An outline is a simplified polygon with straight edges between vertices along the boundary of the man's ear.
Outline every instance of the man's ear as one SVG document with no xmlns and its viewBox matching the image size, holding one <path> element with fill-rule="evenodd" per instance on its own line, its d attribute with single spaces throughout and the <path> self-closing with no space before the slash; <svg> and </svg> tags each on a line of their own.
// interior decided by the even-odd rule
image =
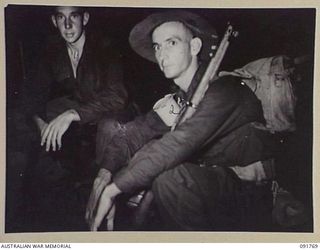
<svg viewBox="0 0 320 250">
<path fill-rule="evenodd" d="M 83 15 L 83 26 L 86 26 L 89 20 L 90 16 L 91 15 L 87 12 L 84 12 Z"/>
<path fill-rule="evenodd" d="M 195 37 L 190 41 L 191 49 L 191 54 L 197 56 L 200 51 L 202 47 L 202 41 L 199 37 Z"/>
<path fill-rule="evenodd" d="M 57 27 L 57 23 L 56 20 L 55 15 L 51 15 L 51 20 L 54 26 Z"/>
</svg>

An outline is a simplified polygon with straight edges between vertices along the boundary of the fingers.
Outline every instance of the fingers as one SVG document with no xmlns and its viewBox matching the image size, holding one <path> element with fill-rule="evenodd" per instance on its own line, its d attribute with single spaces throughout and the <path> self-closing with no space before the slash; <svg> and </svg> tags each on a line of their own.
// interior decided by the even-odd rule
<svg viewBox="0 0 320 250">
<path fill-rule="evenodd" d="M 89 220 L 91 216 L 90 217 L 92 204 L 92 200 L 91 202 L 92 198 L 90 193 L 90 195 L 89 200 L 87 204 L 86 210 L 85 217 L 86 222 L 89 223 Z"/>
<path fill-rule="evenodd" d="M 48 127 L 47 125 L 46 128 L 42 131 L 41 140 L 41 145 L 42 147 L 45 143 L 46 145 L 46 151 L 49 151 L 50 149 L 51 139 L 53 132 L 53 128 L 52 123 L 49 123 Z"/>
<path fill-rule="evenodd" d="M 108 223 L 109 229 L 113 228 L 113 222 L 115 214 L 115 206 L 113 209 L 114 203 L 114 201 L 115 197 L 121 193 L 121 190 L 117 187 L 115 183 L 111 183 L 110 185 L 106 186 L 104 190 L 101 195 L 96 214 L 92 217 L 94 218 L 90 220 L 89 224 L 90 230 L 95 231 L 97 230 L 105 216 L 107 216 Z"/>
<path fill-rule="evenodd" d="M 42 147 L 47 139 L 47 137 L 50 131 L 50 123 L 44 130 L 42 133 L 41 138 L 41 145 Z"/>
<path fill-rule="evenodd" d="M 109 231 L 113 231 L 114 229 L 114 221 L 116 208 L 114 203 L 113 206 L 112 206 L 110 211 L 107 217 L 107 230 Z"/>
<path fill-rule="evenodd" d="M 43 133 L 45 129 L 45 128 L 49 125 L 40 118 L 38 118 L 36 124 L 37 124 L 40 131 L 41 137 Z"/>
<path fill-rule="evenodd" d="M 66 130 L 68 129 L 70 125 L 73 120 L 74 114 L 74 112 L 66 111 L 60 115 L 50 122 L 48 126 L 46 126 L 44 130 L 41 130 L 41 145 L 42 147 L 46 141 L 46 150 L 48 151 L 50 150 L 50 146 L 52 146 L 52 148 L 55 152 L 56 149 L 57 143 L 60 150 L 62 144 L 61 139 Z"/>
<path fill-rule="evenodd" d="M 105 216 L 107 214 L 111 207 L 106 204 L 104 205 L 106 206 L 101 205 L 101 201 L 97 211 L 96 216 L 91 219 L 90 224 L 90 230 L 93 231 L 97 231 L 97 230 Z"/>
<path fill-rule="evenodd" d="M 112 220 L 114 216 L 114 212 L 115 212 L 113 207 L 114 203 L 112 198 L 110 197 L 109 190 L 108 191 L 107 187 L 101 195 L 97 210 L 95 216 L 92 217 L 89 222 L 90 230 L 93 231 L 97 231 L 97 230 L 105 216 L 107 216 L 108 220 Z M 109 221 L 110 227 L 112 226 L 113 228 L 113 225 Z"/>
<path fill-rule="evenodd" d="M 56 151 L 56 147 L 58 139 L 59 135 L 60 137 L 61 139 L 62 135 L 60 136 L 61 132 L 58 128 L 54 127 L 52 130 L 51 144 L 52 146 L 53 151 Z M 60 145 L 59 148 L 60 150 Z"/>
<path fill-rule="evenodd" d="M 88 224 L 91 221 L 94 210 L 96 206 L 96 204 L 98 200 L 96 197 L 97 196 L 96 192 L 97 192 L 96 190 L 92 190 L 91 194 L 90 195 L 89 200 L 87 205 L 85 218 Z"/>
<path fill-rule="evenodd" d="M 52 136 L 53 138 L 54 132 L 54 128 L 51 128 L 53 127 L 49 125 L 50 128 L 46 139 L 46 151 L 49 151 L 50 149 L 51 143 L 52 145 L 53 148 Z"/>
<path fill-rule="evenodd" d="M 111 199 L 107 199 L 107 200 L 102 199 L 100 203 L 99 204 L 96 216 L 95 217 L 92 221 L 90 228 L 91 231 L 97 231 L 97 230 L 101 224 L 105 216 L 107 216 L 107 222 L 108 230 L 112 228 L 113 229 L 114 218 L 115 212 L 115 207 Z"/>
<path fill-rule="evenodd" d="M 100 168 L 98 175 L 95 179 L 90 196 L 87 204 L 85 218 L 88 224 L 91 221 L 95 211 L 98 202 L 100 198 L 102 192 L 106 186 L 110 183 L 112 175 L 109 171 L 103 168 L 101 170 Z"/>
<path fill-rule="evenodd" d="M 46 151 L 49 151 L 51 146 L 53 151 L 56 151 L 56 149 L 61 149 L 62 145 L 62 137 L 65 132 L 68 128 L 70 124 L 66 124 L 62 122 L 54 120 L 43 130 L 42 135 L 41 141 L 41 145 L 42 147 L 45 143 L 46 145 Z"/>
<path fill-rule="evenodd" d="M 109 182 L 105 182 L 100 178 L 96 178 L 95 182 L 94 180 L 94 185 L 91 193 L 89 199 L 86 210 L 86 215 L 85 217 L 87 222 L 91 221 L 93 214 L 99 199 L 102 192 L 105 187 L 108 183 Z"/>
<path fill-rule="evenodd" d="M 59 131 L 55 130 L 53 130 L 51 144 L 54 152 L 55 150 L 56 152 L 57 138 Z"/>
<path fill-rule="evenodd" d="M 96 202 L 96 198 L 95 198 L 97 195 L 98 190 L 96 189 L 95 185 L 94 185 L 90 194 L 86 209 L 85 220 L 86 218 L 87 223 L 89 223 L 89 221 L 90 221 L 92 217 L 93 211 L 94 210 L 96 205 L 95 206 Z"/>
<path fill-rule="evenodd" d="M 109 231 L 113 231 L 114 229 L 114 218 L 110 219 L 108 219 L 107 222 L 107 230 Z"/>
<path fill-rule="evenodd" d="M 48 125 L 46 122 L 42 127 L 40 131 L 41 131 L 41 139 L 43 135 L 48 126 Z"/>
<path fill-rule="evenodd" d="M 63 133 L 58 133 L 57 139 L 58 149 L 59 151 L 61 149 L 62 145 L 62 137 Z"/>
<path fill-rule="evenodd" d="M 49 123 L 47 137 L 43 139 L 46 141 L 46 151 L 49 151 L 50 149 L 51 146 L 52 148 L 53 149 L 51 150 L 56 151 L 56 143 L 59 132 L 59 131 L 54 125 L 50 124 Z"/>
</svg>

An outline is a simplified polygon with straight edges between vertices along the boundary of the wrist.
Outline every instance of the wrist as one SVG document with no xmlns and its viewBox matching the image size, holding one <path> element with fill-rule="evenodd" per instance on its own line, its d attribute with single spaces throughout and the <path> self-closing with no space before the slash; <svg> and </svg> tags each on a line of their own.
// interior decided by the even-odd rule
<svg viewBox="0 0 320 250">
<path fill-rule="evenodd" d="M 121 190 L 117 187 L 115 183 L 112 183 L 106 187 L 104 191 L 105 194 L 106 192 L 111 199 L 113 199 L 114 198 L 121 193 Z"/>
<path fill-rule="evenodd" d="M 46 124 L 47 123 L 38 116 L 36 114 L 33 118 L 34 121 L 37 126 L 40 130 L 41 131 L 42 129 Z"/>
<path fill-rule="evenodd" d="M 99 173 L 98 171 L 98 175 L 112 175 L 110 171 L 104 168 L 100 168 Z"/>
<path fill-rule="evenodd" d="M 70 117 L 71 121 L 79 121 L 81 120 L 79 115 L 77 111 L 73 109 L 71 109 L 67 111 Z"/>
</svg>

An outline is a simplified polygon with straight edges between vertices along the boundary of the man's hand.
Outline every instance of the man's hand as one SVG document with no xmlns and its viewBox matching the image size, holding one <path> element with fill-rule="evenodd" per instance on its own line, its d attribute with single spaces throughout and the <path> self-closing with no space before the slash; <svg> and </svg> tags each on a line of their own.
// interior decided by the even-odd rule
<svg viewBox="0 0 320 250">
<path fill-rule="evenodd" d="M 97 231 L 103 220 L 106 216 L 107 222 L 107 227 L 108 231 L 109 231 L 113 230 L 114 226 L 114 219 L 116 208 L 114 202 L 115 197 L 119 194 L 121 193 L 121 192 L 117 186 L 113 183 L 112 183 L 105 188 L 100 198 L 99 204 L 97 209 L 97 213 L 95 215 L 88 223 L 91 231 Z"/>
<path fill-rule="evenodd" d="M 72 121 L 80 121 L 80 117 L 78 113 L 74 110 L 68 110 L 58 116 L 48 124 L 45 128 L 41 130 L 41 146 L 43 146 L 46 142 L 46 151 L 49 151 L 51 146 L 53 151 L 57 150 L 56 149 L 56 145 L 58 145 L 59 149 L 61 148 L 62 144 L 61 140 L 63 135 L 69 127 Z"/>
<path fill-rule="evenodd" d="M 85 218 L 88 224 L 92 219 L 93 215 L 99 199 L 103 190 L 111 181 L 112 174 L 107 170 L 103 168 L 101 168 L 96 178 L 95 179 L 91 193 L 88 202 L 86 210 Z"/>
</svg>

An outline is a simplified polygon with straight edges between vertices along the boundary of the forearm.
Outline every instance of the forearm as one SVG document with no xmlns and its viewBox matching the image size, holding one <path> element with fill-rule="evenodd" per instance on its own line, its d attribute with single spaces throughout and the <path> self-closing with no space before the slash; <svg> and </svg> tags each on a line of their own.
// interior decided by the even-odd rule
<svg viewBox="0 0 320 250">
<path fill-rule="evenodd" d="M 97 101 L 82 105 L 74 110 L 79 114 L 79 116 L 82 124 L 83 123 L 96 122 L 105 117 L 114 117 L 119 113 L 124 111 L 126 106 L 126 102 L 123 100 L 118 100 L 116 103 L 104 102 Z"/>
<path fill-rule="evenodd" d="M 230 124 L 234 123 L 237 125 L 233 117 L 241 117 L 238 108 L 236 95 L 231 94 L 223 88 L 215 88 L 206 95 L 193 117 L 187 120 L 174 131 L 167 133 L 161 138 L 143 147 L 133 158 L 130 162 L 127 168 L 121 171 L 115 176 L 114 181 L 121 190 L 125 192 L 129 192 L 133 190 L 141 187 L 150 185 L 155 178 L 163 172 L 185 161 L 201 149 L 208 139 L 214 140 L 227 132 L 230 128 Z"/>
</svg>

